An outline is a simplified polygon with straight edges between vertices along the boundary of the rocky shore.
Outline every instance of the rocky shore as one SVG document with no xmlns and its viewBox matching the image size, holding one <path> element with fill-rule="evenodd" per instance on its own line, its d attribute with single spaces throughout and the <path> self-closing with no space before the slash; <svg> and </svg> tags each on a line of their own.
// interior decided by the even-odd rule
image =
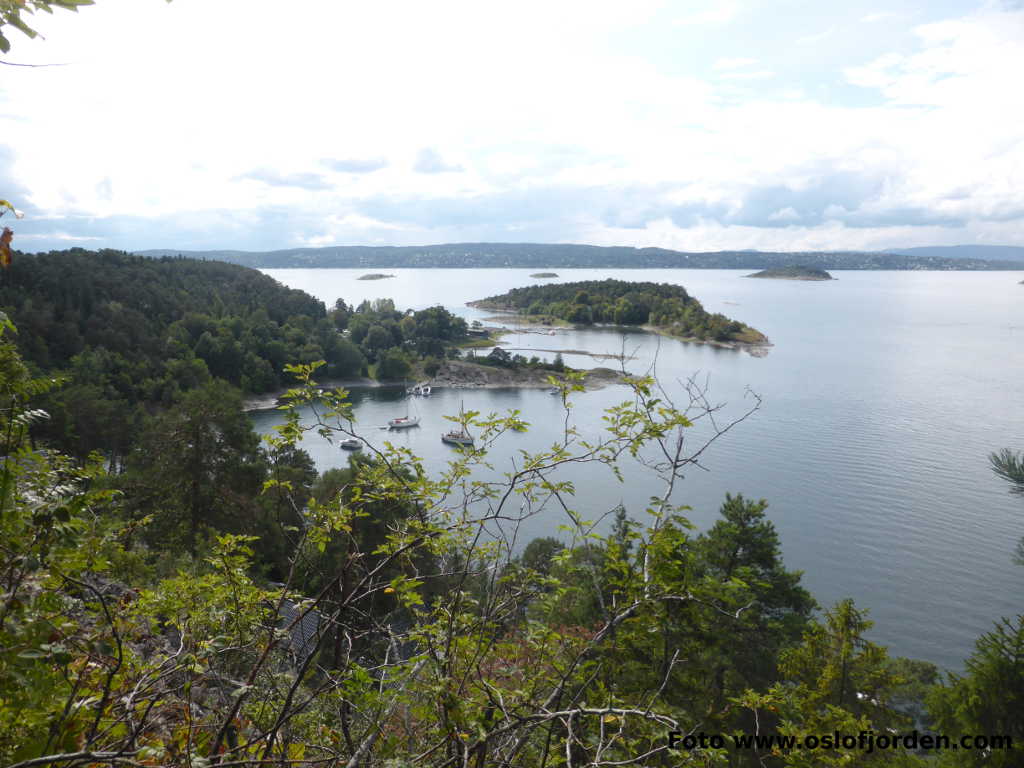
<svg viewBox="0 0 1024 768">
<path fill-rule="evenodd" d="M 510 368 L 484 365 L 462 360 L 447 360 L 430 381 L 430 386 L 438 388 L 547 388 L 551 386 L 548 376 L 558 377 L 558 373 L 549 370 L 524 367 Z M 588 390 L 596 390 L 611 385 L 622 383 L 623 379 L 621 372 L 608 368 L 601 367 L 585 371 L 584 387 Z"/>
</svg>

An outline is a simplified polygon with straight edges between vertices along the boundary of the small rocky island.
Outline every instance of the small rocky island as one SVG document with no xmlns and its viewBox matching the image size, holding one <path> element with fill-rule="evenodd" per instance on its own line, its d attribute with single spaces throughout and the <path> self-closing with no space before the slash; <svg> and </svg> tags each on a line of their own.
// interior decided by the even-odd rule
<svg viewBox="0 0 1024 768">
<path fill-rule="evenodd" d="M 514 314 L 518 320 L 525 322 L 540 321 L 550 324 L 634 326 L 687 341 L 737 349 L 760 350 L 771 345 L 768 339 L 756 329 L 718 313 L 710 313 L 680 285 L 607 279 L 602 281 L 586 281 L 518 287 L 503 294 L 467 303 L 472 307 Z"/>
<path fill-rule="evenodd" d="M 531 278 L 539 279 L 552 278 L 556 278 L 560 276 L 556 273 L 552 272 L 538 272 L 530 275 Z"/>
<path fill-rule="evenodd" d="M 368 273 L 370 274 L 365 274 L 359 277 L 358 280 L 379 280 L 391 278 L 396 277 L 392 274 L 374 273 Z"/>
<path fill-rule="evenodd" d="M 804 266 L 793 265 L 782 267 L 765 269 L 759 272 L 745 276 L 752 278 L 783 279 L 813 281 L 821 281 L 834 279 L 828 272 L 822 269 Z"/>
</svg>

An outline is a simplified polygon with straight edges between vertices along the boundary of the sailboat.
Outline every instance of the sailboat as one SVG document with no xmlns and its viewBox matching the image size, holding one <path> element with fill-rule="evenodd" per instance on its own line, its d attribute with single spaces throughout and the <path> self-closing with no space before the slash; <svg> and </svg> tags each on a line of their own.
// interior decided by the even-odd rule
<svg viewBox="0 0 1024 768">
<path fill-rule="evenodd" d="M 388 425 L 389 429 L 402 429 L 414 427 L 419 425 L 420 419 L 418 415 L 414 416 L 410 416 L 408 398 L 406 400 L 406 412 L 404 417 L 398 417 L 388 421 Z"/>
<path fill-rule="evenodd" d="M 454 429 L 441 435 L 442 442 L 449 444 L 465 447 L 472 447 L 475 439 L 471 436 L 466 428 L 460 425 L 459 429 Z M 463 403 L 460 403 L 460 421 L 463 421 L 464 411 Z"/>
</svg>

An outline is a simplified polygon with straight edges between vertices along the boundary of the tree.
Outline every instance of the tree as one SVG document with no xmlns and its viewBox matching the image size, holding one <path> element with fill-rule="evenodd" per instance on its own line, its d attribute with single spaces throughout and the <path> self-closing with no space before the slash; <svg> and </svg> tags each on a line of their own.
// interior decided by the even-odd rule
<svg viewBox="0 0 1024 768">
<path fill-rule="evenodd" d="M 713 650 L 718 659 L 715 667 L 714 686 L 723 695 L 737 695 L 745 688 L 763 689 L 777 678 L 776 660 L 781 650 L 798 642 L 806 629 L 816 603 L 807 590 L 800 586 L 801 573 L 784 569 L 778 535 L 765 513 L 768 503 L 764 500 L 754 501 L 728 494 L 720 510 L 721 519 L 696 540 L 698 572 L 722 582 L 743 582 L 748 600 L 738 622 L 723 617 L 731 626 L 731 632 L 720 634 L 725 641 Z"/>
<path fill-rule="evenodd" d="M 252 533 L 256 499 L 265 475 L 266 465 L 256 436 L 243 410 L 240 393 L 223 381 L 215 381 L 184 395 L 176 407 L 161 414 L 153 422 L 140 446 L 128 460 L 127 484 L 137 516 L 152 514 L 156 517 L 150 534 L 166 542 L 172 541 L 195 552 L 201 531 L 210 528 L 231 533 Z"/>
<path fill-rule="evenodd" d="M 61 8 L 72 11 L 77 12 L 78 7 L 93 4 L 94 0 L 0 0 L 0 52 L 7 53 L 10 49 L 10 41 L 5 37 L 3 27 L 8 25 L 14 27 L 30 38 L 36 38 L 37 32 L 28 25 L 22 16 L 26 12 L 30 14 L 40 11 L 52 14 L 52 8 Z"/>
<path fill-rule="evenodd" d="M 1018 494 L 1024 494 L 1024 453 L 1015 453 L 1008 448 L 989 455 L 989 460 L 993 470 L 997 475 L 1011 484 L 1011 492 Z"/>
<path fill-rule="evenodd" d="M 509 352 L 500 346 L 495 346 L 488 355 L 488 359 L 497 365 L 507 367 L 511 365 L 512 358 Z"/>
<path fill-rule="evenodd" d="M 411 373 L 412 369 L 410 362 L 400 349 L 394 348 L 390 348 L 383 355 L 380 360 L 377 372 L 378 378 L 385 380 L 397 380 L 405 378 Z"/>
<path fill-rule="evenodd" d="M 943 755 L 942 766 L 992 766 L 996 768 L 1010 768 L 1021 764 L 1021 752 L 1024 748 L 1024 621 L 1024 614 L 1012 620 L 1002 619 L 993 630 L 978 639 L 974 653 L 966 662 L 964 675 L 950 674 L 944 685 L 934 688 L 928 698 L 928 710 L 933 717 L 937 731 L 955 740 L 964 735 L 1006 735 L 1012 739 L 1014 749 L 968 750 Z"/>
</svg>

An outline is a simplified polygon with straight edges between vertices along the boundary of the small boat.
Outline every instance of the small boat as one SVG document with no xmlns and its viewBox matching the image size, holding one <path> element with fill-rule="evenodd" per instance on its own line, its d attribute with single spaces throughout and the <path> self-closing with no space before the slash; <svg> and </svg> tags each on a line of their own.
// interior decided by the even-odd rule
<svg viewBox="0 0 1024 768">
<path fill-rule="evenodd" d="M 418 416 L 408 416 L 395 418 L 388 421 L 388 427 L 391 429 L 403 429 L 418 426 L 420 419 Z"/>
<path fill-rule="evenodd" d="M 405 416 L 392 419 L 388 421 L 388 429 L 404 429 L 414 427 L 419 425 L 420 419 L 418 415 L 414 416 L 410 416 L 409 411 L 409 400 L 406 398 L 406 411 Z"/>
<path fill-rule="evenodd" d="M 468 446 L 472 447 L 475 439 L 464 430 L 458 429 L 442 434 L 441 439 L 444 443 L 462 446 Z"/>
<path fill-rule="evenodd" d="M 474 439 L 465 427 L 461 426 L 441 435 L 441 439 L 443 443 L 466 447 L 472 447 L 474 444 Z M 464 417 L 464 408 L 460 403 L 460 417 Z"/>
<path fill-rule="evenodd" d="M 340 444 L 341 448 L 347 450 L 361 450 L 363 446 L 362 440 L 355 438 L 344 439 Z"/>
<path fill-rule="evenodd" d="M 551 387 L 548 392 L 551 395 L 561 395 L 562 390 L 558 387 Z"/>
<path fill-rule="evenodd" d="M 422 385 L 420 393 L 422 396 L 430 396 L 432 393 L 432 388 L 428 385 Z"/>
</svg>

